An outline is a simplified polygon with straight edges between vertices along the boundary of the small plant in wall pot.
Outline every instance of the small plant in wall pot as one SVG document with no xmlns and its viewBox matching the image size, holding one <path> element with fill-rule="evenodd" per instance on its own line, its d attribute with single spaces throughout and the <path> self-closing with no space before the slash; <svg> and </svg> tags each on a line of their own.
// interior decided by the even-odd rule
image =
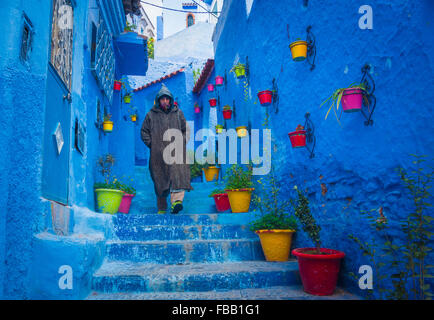
<svg viewBox="0 0 434 320">
<path fill-rule="evenodd" d="M 288 135 L 289 137 L 293 148 L 298 148 L 307 146 L 306 145 L 306 131 L 305 131 L 303 126 L 299 124 L 296 128 L 297 129 L 293 132 L 288 133 Z"/>
<path fill-rule="evenodd" d="M 246 66 L 243 64 L 239 62 L 231 68 L 230 72 L 234 72 L 237 78 L 242 78 L 246 76 Z"/>
<path fill-rule="evenodd" d="M 111 121 L 112 114 L 106 114 L 104 115 L 103 128 L 104 132 L 111 132 L 113 129 L 113 121 Z"/>
<path fill-rule="evenodd" d="M 226 104 L 223 108 L 223 118 L 226 119 L 231 119 L 232 113 L 231 106 L 227 105 Z"/>
<path fill-rule="evenodd" d="M 316 222 L 310 211 L 308 198 L 296 185 L 295 188 L 298 197 L 297 201 L 291 200 L 294 207 L 294 213 L 302 227 L 303 230 L 309 237 L 315 245 L 315 247 L 293 249 L 292 254 L 296 256 L 298 261 L 300 276 L 302 280 L 304 291 L 310 294 L 323 296 L 324 295 L 332 295 L 335 289 L 339 272 L 341 259 L 346 255 L 343 252 L 331 249 L 321 248 L 320 232 L 321 228 Z"/>
<path fill-rule="evenodd" d="M 292 42 L 289 46 L 291 50 L 292 57 L 294 61 L 303 61 L 306 59 L 307 55 L 308 44 L 307 41 L 297 38 L 296 41 Z"/>
<path fill-rule="evenodd" d="M 131 98 L 132 94 L 131 93 L 127 93 L 124 97 L 123 99 L 125 103 L 129 104 L 131 102 Z"/>
<path fill-rule="evenodd" d="M 325 103 L 329 102 L 330 106 L 326 114 L 325 118 L 326 120 L 331 110 L 333 109 L 337 120 L 340 123 L 337 113 L 339 109 L 339 105 L 342 104 L 342 108 L 343 112 L 354 112 L 361 111 L 363 103 L 363 99 L 367 99 L 364 94 L 366 91 L 366 83 L 354 83 L 346 88 L 340 88 L 335 90 L 320 106 L 321 108 Z"/>
</svg>

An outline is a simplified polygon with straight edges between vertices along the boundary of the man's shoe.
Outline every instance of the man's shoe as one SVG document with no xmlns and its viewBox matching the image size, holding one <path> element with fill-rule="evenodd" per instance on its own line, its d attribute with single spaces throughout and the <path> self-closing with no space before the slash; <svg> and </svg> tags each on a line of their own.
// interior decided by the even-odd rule
<svg viewBox="0 0 434 320">
<path fill-rule="evenodd" d="M 171 208 L 171 212 L 172 214 L 176 214 L 183 209 L 183 206 L 181 201 L 176 201 L 172 204 Z"/>
</svg>

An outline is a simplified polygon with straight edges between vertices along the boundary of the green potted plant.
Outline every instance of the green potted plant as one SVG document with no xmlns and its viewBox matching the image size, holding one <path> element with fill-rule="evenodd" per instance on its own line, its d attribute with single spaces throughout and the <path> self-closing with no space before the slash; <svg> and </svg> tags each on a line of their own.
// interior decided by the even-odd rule
<svg viewBox="0 0 434 320">
<path fill-rule="evenodd" d="M 294 216 L 288 214 L 288 209 L 291 205 L 291 200 L 282 201 L 279 197 L 280 189 L 279 184 L 276 180 L 273 165 L 270 173 L 263 178 L 257 179 L 257 184 L 256 193 L 253 197 L 253 202 L 260 211 L 262 215 L 257 215 L 257 219 L 249 223 L 250 230 L 256 233 L 259 237 L 264 254 L 267 261 L 287 261 L 289 256 L 291 245 L 293 235 L 297 228 L 296 220 Z"/>
<path fill-rule="evenodd" d="M 121 190 L 117 180 L 115 177 L 111 178 L 111 170 L 115 162 L 115 158 L 111 154 L 107 154 L 98 158 L 97 165 L 101 173 L 104 178 L 104 182 L 98 182 L 94 184 L 94 190 L 96 197 L 97 211 L 102 213 L 106 213 L 115 214 L 118 210 L 124 194 L 124 191 Z"/>
<path fill-rule="evenodd" d="M 239 62 L 237 64 L 233 66 L 230 70 L 230 72 L 234 72 L 237 78 L 242 78 L 246 76 L 246 66 L 243 64 Z"/>
<path fill-rule="evenodd" d="M 227 181 L 225 191 L 227 192 L 232 212 L 234 213 L 243 212 L 248 212 L 250 206 L 252 191 L 254 191 L 252 177 L 252 171 L 253 169 L 252 164 L 247 165 L 247 168 L 241 165 L 235 164 L 230 167 L 225 176 L 224 180 Z"/>
<path fill-rule="evenodd" d="M 224 189 L 214 189 L 209 196 L 214 198 L 215 204 L 218 212 L 223 212 L 229 209 L 230 207 L 228 196 Z"/>
<path fill-rule="evenodd" d="M 326 114 L 325 118 L 326 120 L 331 110 L 333 109 L 337 120 L 340 123 L 337 113 L 340 104 L 342 103 L 342 108 L 344 112 L 354 112 L 362 110 L 363 99 L 367 99 L 364 94 L 366 91 L 366 83 L 352 83 L 349 87 L 336 89 L 320 106 L 321 108 L 325 103 L 329 102 L 330 106 Z"/>
<path fill-rule="evenodd" d="M 195 159 L 193 164 L 190 164 L 190 176 L 191 182 L 202 182 L 202 173 L 203 165 L 198 163 Z"/>
<path fill-rule="evenodd" d="M 133 32 L 135 31 L 133 30 L 137 28 L 137 26 L 133 24 L 130 24 L 127 20 L 126 22 L 126 26 L 124 28 L 124 32 Z"/>
<path fill-rule="evenodd" d="M 297 192 L 298 197 L 297 201 L 291 200 L 294 207 L 295 215 L 302 226 L 303 230 L 309 237 L 315 245 L 315 247 L 301 248 L 294 249 L 292 253 L 298 260 L 300 276 L 303 284 L 304 291 L 310 294 L 317 295 L 332 295 L 335 289 L 339 272 L 341 259 L 346 255 L 343 252 L 331 249 L 321 248 L 320 232 L 321 228 L 316 222 L 310 211 L 308 198 L 296 185 L 294 188 Z"/>
<path fill-rule="evenodd" d="M 123 98 L 124 102 L 128 104 L 132 101 L 131 100 L 132 93 L 126 93 L 124 97 Z"/>
</svg>

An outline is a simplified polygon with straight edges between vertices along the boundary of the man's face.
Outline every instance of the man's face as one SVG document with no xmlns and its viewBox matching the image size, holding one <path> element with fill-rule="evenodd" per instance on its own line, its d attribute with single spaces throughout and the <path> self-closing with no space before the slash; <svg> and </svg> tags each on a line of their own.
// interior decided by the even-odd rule
<svg viewBox="0 0 434 320">
<path fill-rule="evenodd" d="M 169 108 L 170 102 L 170 98 L 166 96 L 164 96 L 159 99 L 160 106 L 166 109 L 168 106 Z"/>
</svg>

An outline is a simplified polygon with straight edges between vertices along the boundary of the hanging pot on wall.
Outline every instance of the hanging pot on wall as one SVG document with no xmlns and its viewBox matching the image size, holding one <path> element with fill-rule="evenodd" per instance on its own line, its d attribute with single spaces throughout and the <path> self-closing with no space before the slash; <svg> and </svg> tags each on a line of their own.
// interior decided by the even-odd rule
<svg viewBox="0 0 434 320">
<path fill-rule="evenodd" d="M 230 106 L 227 105 L 223 107 L 223 118 L 226 119 L 231 119 L 232 111 Z"/>
<path fill-rule="evenodd" d="M 137 118 L 137 115 L 132 115 L 130 116 L 132 121 L 132 122 L 136 122 Z"/>
<path fill-rule="evenodd" d="M 302 40 L 298 40 L 290 44 L 290 46 L 289 46 L 291 50 L 293 60 L 296 61 L 303 61 L 306 59 L 307 55 L 307 50 L 308 44 L 306 41 Z"/>
<path fill-rule="evenodd" d="M 210 83 L 210 84 L 207 85 L 208 91 L 210 92 L 214 91 L 214 85 Z"/>
<path fill-rule="evenodd" d="M 271 90 L 264 90 L 266 91 L 261 91 L 257 94 L 261 105 L 266 106 L 271 104 L 272 103 L 273 93 Z"/>
<path fill-rule="evenodd" d="M 224 78 L 220 76 L 216 76 L 215 81 L 216 86 L 220 86 L 223 85 Z"/>
<path fill-rule="evenodd" d="M 211 98 L 210 100 L 209 98 L 209 103 L 211 107 L 215 107 L 217 104 L 217 99 L 215 98 Z"/>
<path fill-rule="evenodd" d="M 307 146 L 306 145 L 306 131 L 301 129 L 288 133 L 288 135 L 289 137 L 293 148 L 298 148 Z"/>
<path fill-rule="evenodd" d="M 104 132 L 112 132 L 113 128 L 113 121 L 107 120 L 105 121 L 103 121 L 103 128 Z"/>
<path fill-rule="evenodd" d="M 200 109 L 199 105 L 195 105 L 194 108 L 194 112 L 196 113 L 200 113 Z"/>
<path fill-rule="evenodd" d="M 233 69 L 237 78 L 241 78 L 245 77 L 246 74 L 245 65 L 241 64 L 235 65 Z"/>
<path fill-rule="evenodd" d="M 363 99 L 363 90 L 359 88 L 348 88 L 343 91 L 341 102 L 342 106 L 344 112 L 348 112 L 347 113 L 360 111 L 362 109 Z"/>
<path fill-rule="evenodd" d="M 238 126 L 240 127 L 236 127 L 237 136 L 240 137 L 245 137 L 247 134 L 247 126 Z"/>
<path fill-rule="evenodd" d="M 122 86 L 122 82 L 115 80 L 114 83 L 114 90 L 116 91 L 120 91 Z"/>
<path fill-rule="evenodd" d="M 125 95 L 123 99 L 125 103 L 130 103 L 131 101 L 131 95 Z"/>
<path fill-rule="evenodd" d="M 222 131 L 224 128 L 224 126 L 222 125 L 216 125 L 215 127 L 216 133 L 222 133 Z"/>
</svg>

